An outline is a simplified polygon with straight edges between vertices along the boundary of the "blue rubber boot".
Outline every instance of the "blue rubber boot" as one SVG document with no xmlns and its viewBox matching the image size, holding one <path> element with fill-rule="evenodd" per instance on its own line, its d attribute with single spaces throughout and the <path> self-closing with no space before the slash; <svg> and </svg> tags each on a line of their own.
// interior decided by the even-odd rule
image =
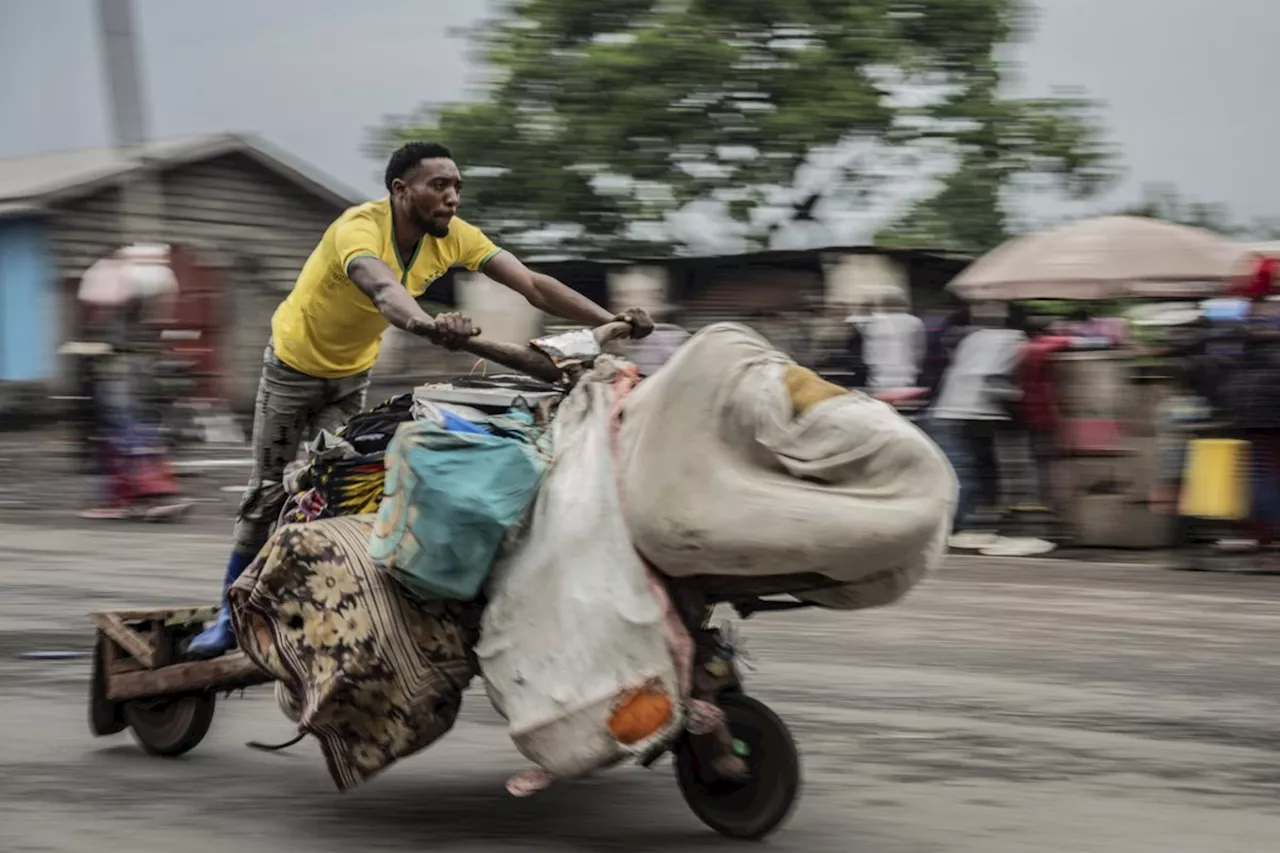
<svg viewBox="0 0 1280 853">
<path fill-rule="evenodd" d="M 236 643 L 227 596 L 227 592 L 251 562 L 253 557 L 236 550 L 232 554 L 229 560 L 223 586 L 223 603 L 214 624 L 192 639 L 187 647 L 187 658 L 202 660 L 215 658 L 235 648 Z"/>
</svg>

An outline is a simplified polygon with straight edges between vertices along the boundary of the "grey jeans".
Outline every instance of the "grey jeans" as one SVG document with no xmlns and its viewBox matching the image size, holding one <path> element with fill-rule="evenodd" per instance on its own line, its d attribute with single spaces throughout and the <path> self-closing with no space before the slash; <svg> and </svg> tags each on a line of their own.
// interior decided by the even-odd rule
<svg viewBox="0 0 1280 853">
<path fill-rule="evenodd" d="M 286 499 L 283 477 L 286 466 L 297 457 L 300 446 L 323 430 L 333 431 L 363 410 L 370 381 L 368 372 L 337 379 L 323 379 L 310 376 L 284 364 L 276 355 L 269 342 L 263 354 L 263 368 L 256 397 L 252 436 L 253 467 L 249 482 L 238 511 L 235 529 L 236 550 L 252 556 L 257 554 L 269 537 Z"/>
</svg>

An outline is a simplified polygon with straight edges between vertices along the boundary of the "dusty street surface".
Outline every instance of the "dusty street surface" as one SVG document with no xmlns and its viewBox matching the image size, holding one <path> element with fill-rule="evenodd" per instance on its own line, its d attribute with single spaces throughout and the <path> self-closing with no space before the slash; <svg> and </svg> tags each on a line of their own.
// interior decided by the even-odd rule
<svg viewBox="0 0 1280 853">
<path fill-rule="evenodd" d="M 1052 561 L 955 559 L 900 607 L 868 614 L 764 615 L 741 627 L 757 667 L 748 686 L 792 724 L 803 753 L 807 787 L 796 815 L 767 846 L 778 851 L 894 851 L 1246 853 L 1275 851 L 1280 828 L 1280 578 L 1175 574 L 1160 569 Z M 0 516 L 0 851 L 243 853 L 289 851 L 711 850 L 727 847 L 685 810 L 666 761 L 649 771 L 627 767 L 520 802 L 504 795 L 504 778 L 525 766 L 480 692 L 470 695 L 461 723 L 448 738 L 351 795 L 336 795 L 311 742 L 274 756 L 245 749 L 245 740 L 285 740 L 292 731 L 265 688 L 222 703 L 210 737 L 193 753 L 173 762 L 145 757 L 125 735 L 96 741 L 85 726 L 88 662 L 25 660 L 24 651 L 86 649 L 92 639 L 85 611 L 134 604 L 198 603 L 214 598 L 227 546 L 227 512 L 236 495 L 215 490 L 188 525 L 157 528 L 119 524 L 91 527 L 69 518 L 64 504 L 8 506 Z"/>
</svg>

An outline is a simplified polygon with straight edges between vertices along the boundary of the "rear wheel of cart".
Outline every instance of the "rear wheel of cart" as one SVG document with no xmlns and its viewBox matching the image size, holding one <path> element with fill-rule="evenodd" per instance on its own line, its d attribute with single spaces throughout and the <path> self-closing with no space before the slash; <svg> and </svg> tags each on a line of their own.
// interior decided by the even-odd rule
<svg viewBox="0 0 1280 853">
<path fill-rule="evenodd" d="M 209 730 L 215 710 L 216 694 L 211 691 L 181 695 L 131 700 L 123 705 L 123 715 L 136 741 L 149 754 L 166 757 L 179 756 L 195 748 L 203 739 Z"/>
<path fill-rule="evenodd" d="M 107 682 L 104 661 L 106 646 L 104 639 L 100 634 L 96 641 L 93 657 L 90 692 L 89 711 L 90 730 L 96 736 L 104 736 L 113 735 L 123 731 L 128 725 L 125 719 L 123 706 L 119 703 L 110 701 L 107 697 Z"/>
<path fill-rule="evenodd" d="M 706 759 L 687 737 L 675 748 L 675 766 L 679 785 L 687 805 L 705 825 L 726 837 L 743 840 L 760 840 L 776 830 L 790 814 L 799 793 L 801 777 L 798 749 L 784 722 L 762 702 L 740 693 L 725 693 L 718 702 L 725 714 L 734 742 L 735 752 L 746 761 L 751 775 L 745 783 L 715 778 Z"/>
</svg>

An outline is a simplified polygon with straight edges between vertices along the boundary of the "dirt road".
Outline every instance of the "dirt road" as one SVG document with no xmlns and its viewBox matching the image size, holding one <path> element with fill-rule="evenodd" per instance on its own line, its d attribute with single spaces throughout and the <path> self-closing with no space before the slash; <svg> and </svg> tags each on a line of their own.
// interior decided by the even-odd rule
<svg viewBox="0 0 1280 853">
<path fill-rule="evenodd" d="M 761 615 L 742 627 L 757 666 L 748 687 L 790 721 L 803 751 L 807 786 L 797 814 L 768 847 L 780 851 L 867 851 L 1192 853 L 1274 851 L 1280 834 L 1280 578 L 1180 574 L 1153 568 L 1043 560 L 956 559 L 901 606 L 868 614 Z M 470 696 L 461 722 L 446 740 L 348 796 L 334 793 L 314 745 L 305 742 L 282 755 L 246 750 L 247 739 L 287 739 L 293 732 L 265 689 L 222 703 L 211 735 L 199 749 L 176 762 L 147 758 L 124 735 L 95 741 L 85 725 L 86 660 L 38 661 L 20 655 L 39 650 L 86 650 L 91 640 L 85 611 L 121 605 L 201 602 L 213 598 L 227 544 L 226 512 L 235 495 L 214 491 L 200 518 L 183 527 L 83 526 L 55 508 L 5 510 L 0 536 L 0 850 L 155 853 L 573 850 L 699 851 L 725 847 L 687 813 L 665 762 L 650 771 L 627 767 L 520 802 L 504 795 L 504 778 L 525 766 L 480 692 Z"/>
</svg>

